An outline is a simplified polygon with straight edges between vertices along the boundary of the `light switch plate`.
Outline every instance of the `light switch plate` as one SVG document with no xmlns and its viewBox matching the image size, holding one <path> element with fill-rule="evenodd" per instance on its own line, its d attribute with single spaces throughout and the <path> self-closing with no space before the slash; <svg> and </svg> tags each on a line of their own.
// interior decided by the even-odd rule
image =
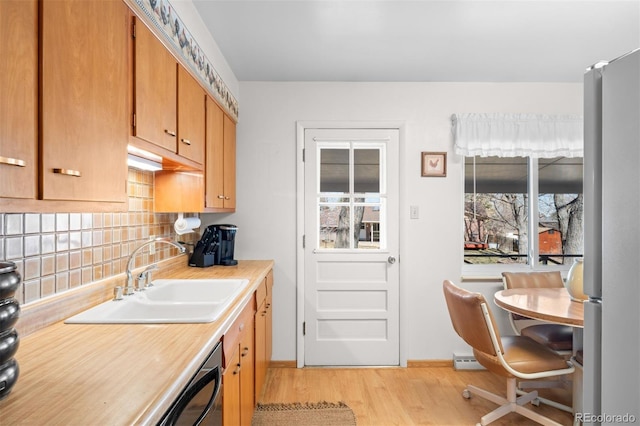
<svg viewBox="0 0 640 426">
<path fill-rule="evenodd" d="M 419 206 L 417 206 L 413 205 L 415 206 L 410 206 L 410 218 L 413 219 L 418 219 L 419 217 Z"/>
</svg>

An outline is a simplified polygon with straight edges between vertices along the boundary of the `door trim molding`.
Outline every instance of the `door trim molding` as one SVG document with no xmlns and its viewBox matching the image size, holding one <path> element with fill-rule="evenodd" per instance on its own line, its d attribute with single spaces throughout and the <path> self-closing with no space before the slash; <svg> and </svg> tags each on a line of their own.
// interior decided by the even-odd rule
<svg viewBox="0 0 640 426">
<path fill-rule="evenodd" d="M 379 121 L 296 121 L 296 295 L 296 368 L 303 368 L 305 360 L 303 326 L 305 315 L 304 307 L 305 303 L 305 278 L 303 239 L 305 227 L 304 218 L 304 168 L 303 153 L 305 140 L 304 135 L 306 129 L 397 129 L 399 133 L 399 158 L 401 162 L 404 157 L 404 143 L 406 132 L 406 122 L 393 120 L 389 121 L 383 120 Z M 408 322 L 406 315 L 407 309 L 402 309 L 403 306 L 408 306 L 402 284 L 403 269 L 401 262 L 399 272 L 400 278 L 399 299 L 400 307 L 399 319 L 400 327 L 399 334 L 400 342 L 399 346 L 400 367 L 407 367 L 407 344 L 406 333 Z M 404 221 L 402 210 L 403 200 L 405 199 L 403 174 L 399 172 L 399 183 L 400 187 L 399 202 L 400 209 L 399 216 L 399 228 L 401 237 Z M 398 258 L 400 259 L 404 243 L 400 237 Z"/>
</svg>

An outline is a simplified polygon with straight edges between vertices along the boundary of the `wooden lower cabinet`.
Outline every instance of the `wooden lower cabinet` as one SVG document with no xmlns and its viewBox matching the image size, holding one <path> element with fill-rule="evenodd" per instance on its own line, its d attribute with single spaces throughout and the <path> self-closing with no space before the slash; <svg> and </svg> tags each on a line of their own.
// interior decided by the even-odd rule
<svg viewBox="0 0 640 426">
<path fill-rule="evenodd" d="M 252 418 L 255 406 L 254 373 L 254 328 L 252 322 L 251 327 L 248 327 L 240 343 L 240 363 L 241 367 L 240 376 L 240 425 L 251 426 Z"/>
<path fill-rule="evenodd" d="M 265 336 L 265 349 L 266 353 L 265 355 L 266 365 L 267 369 L 272 357 L 272 334 L 273 326 L 272 328 L 273 320 L 272 296 L 273 284 L 273 271 L 271 271 L 267 274 L 266 281 L 267 291 L 267 295 L 265 307 L 266 313 Z"/>
<path fill-rule="evenodd" d="M 241 424 L 240 395 L 241 384 L 240 380 L 241 366 L 239 359 L 239 352 L 236 350 L 230 360 L 226 365 L 223 377 L 223 405 L 222 414 L 224 426 L 237 426 Z"/>
<path fill-rule="evenodd" d="M 254 410 L 263 390 L 268 365 L 271 359 L 272 319 L 272 301 L 273 271 L 270 271 L 262 282 L 251 299 L 223 338 L 224 363 L 223 386 L 223 426 L 250 426 Z"/>
<path fill-rule="evenodd" d="M 255 302 L 253 298 L 248 304 L 223 338 L 224 363 L 222 409 L 223 426 L 251 425 L 254 408 L 254 326 Z"/>
<path fill-rule="evenodd" d="M 273 271 L 270 271 L 256 292 L 256 301 L 257 307 L 255 317 L 255 401 L 259 403 L 263 389 L 267 371 L 272 355 L 272 299 Z"/>
</svg>

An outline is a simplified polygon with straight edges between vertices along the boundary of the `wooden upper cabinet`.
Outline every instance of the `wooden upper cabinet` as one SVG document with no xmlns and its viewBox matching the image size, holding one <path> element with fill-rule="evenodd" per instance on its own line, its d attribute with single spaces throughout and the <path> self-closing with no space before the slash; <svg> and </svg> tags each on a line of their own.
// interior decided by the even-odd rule
<svg viewBox="0 0 640 426">
<path fill-rule="evenodd" d="M 24 1 L 0 1 L 0 76 L 0 183 L 0 197 L 14 198 L 35 199 L 37 195 L 37 90 L 38 43 L 37 30 L 38 21 L 36 0 Z"/>
<path fill-rule="evenodd" d="M 128 9 L 122 1 L 61 0 L 41 2 L 41 136 L 41 168 L 40 173 L 42 198 L 50 200 L 70 200 L 127 202 L 126 179 L 127 175 L 126 148 L 129 133 L 128 82 Z"/>
<path fill-rule="evenodd" d="M 235 210 L 236 206 L 236 125 L 234 121 L 226 115 L 224 117 L 224 208 Z"/>
<path fill-rule="evenodd" d="M 206 140 L 205 197 L 206 211 L 221 212 L 234 211 L 236 207 L 236 131 L 235 124 L 212 99 L 207 96 L 206 115 Z"/>
<path fill-rule="evenodd" d="M 177 121 L 177 63 L 174 57 L 147 27 L 137 19 L 135 24 L 134 63 L 134 136 L 152 143 L 173 152 L 177 152 L 177 138 L 178 134 Z"/>
<path fill-rule="evenodd" d="M 135 20 L 134 65 L 134 117 L 133 136 L 166 150 L 155 152 L 174 163 L 180 163 L 181 158 L 189 160 L 183 163 L 195 170 L 202 170 L 205 159 L 205 91 L 183 66 L 179 64 L 173 55 L 143 23 Z"/>
<path fill-rule="evenodd" d="M 178 154 L 184 157 L 201 164 L 204 164 L 205 156 L 205 92 L 199 84 L 182 66 L 178 66 Z"/>
<path fill-rule="evenodd" d="M 224 113 L 220 107 L 208 96 L 206 98 L 206 156 L 205 179 L 205 203 L 207 208 L 223 208 L 224 204 L 224 128 Z"/>
<path fill-rule="evenodd" d="M 154 197 L 154 211 L 159 213 L 164 212 L 202 212 L 204 209 L 204 181 L 202 172 L 185 172 L 165 170 L 155 172 L 154 177 L 155 190 Z"/>
</svg>

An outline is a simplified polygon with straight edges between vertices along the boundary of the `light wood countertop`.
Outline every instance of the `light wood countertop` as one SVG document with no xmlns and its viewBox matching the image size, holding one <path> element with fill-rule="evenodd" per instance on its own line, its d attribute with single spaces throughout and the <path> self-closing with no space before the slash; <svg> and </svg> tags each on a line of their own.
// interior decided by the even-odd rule
<svg viewBox="0 0 640 426">
<path fill-rule="evenodd" d="M 215 322 L 203 324 L 65 324 L 61 321 L 21 338 L 20 346 L 15 357 L 19 363 L 20 375 L 10 394 L 0 402 L 0 424 L 15 425 L 111 425 L 154 424 L 158 421 L 241 311 L 273 265 L 271 260 L 239 261 L 238 266 L 215 266 L 207 268 L 190 268 L 185 261 L 161 271 L 153 278 L 246 278 L 251 281 L 227 311 Z"/>
</svg>

